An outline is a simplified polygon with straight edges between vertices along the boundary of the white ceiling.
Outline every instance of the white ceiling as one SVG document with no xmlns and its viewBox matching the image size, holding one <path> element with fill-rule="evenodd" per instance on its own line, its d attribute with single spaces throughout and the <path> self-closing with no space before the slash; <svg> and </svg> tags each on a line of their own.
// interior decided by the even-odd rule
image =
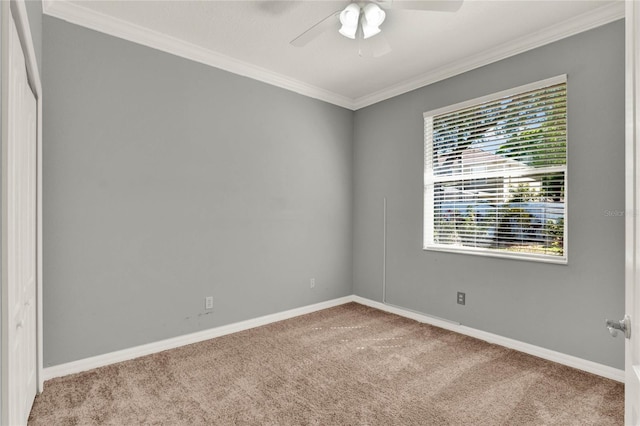
<svg viewBox="0 0 640 426">
<path fill-rule="evenodd" d="M 363 42 L 348 39 L 338 34 L 339 23 L 336 18 L 335 31 L 329 30 L 302 48 L 291 46 L 290 41 L 317 22 L 347 5 L 350 1 L 184 1 L 148 1 L 45 0 L 45 13 L 88 27 L 254 78 L 352 109 L 356 109 L 420 86 L 621 18 L 624 12 L 624 2 L 583 0 L 559 1 L 506 1 L 466 0 L 460 9 L 455 13 L 399 10 L 387 10 L 387 18 L 380 28 L 393 50 L 388 54 L 378 58 L 358 56 L 359 43 L 376 43 L 377 36 Z"/>
</svg>

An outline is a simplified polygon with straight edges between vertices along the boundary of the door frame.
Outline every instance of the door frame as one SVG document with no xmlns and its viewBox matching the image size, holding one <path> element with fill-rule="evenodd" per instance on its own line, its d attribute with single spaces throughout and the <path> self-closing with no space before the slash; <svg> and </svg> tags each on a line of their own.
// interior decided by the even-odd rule
<svg viewBox="0 0 640 426">
<path fill-rule="evenodd" d="M 1 60 L 2 110 L 1 118 L 2 122 L 1 144 L 2 148 L 2 204 L 1 208 L 2 226 L 1 240 L 2 248 L 1 288 L 2 294 L 1 321 L 1 367 L 0 374 L 1 384 L 0 424 L 7 418 L 8 386 L 6 379 L 8 370 L 7 359 L 8 348 L 7 343 L 8 320 L 7 313 L 8 309 L 6 296 L 8 287 L 7 272 L 7 208 L 6 179 L 7 175 L 6 152 L 8 141 L 8 106 L 7 102 L 8 84 L 7 74 L 8 70 L 8 47 L 7 43 L 10 20 L 13 18 L 23 50 L 26 64 L 28 81 L 36 99 L 37 109 L 36 195 L 36 303 L 37 364 L 36 368 L 38 393 L 42 392 L 44 383 L 43 370 L 43 344 L 42 291 L 43 280 L 42 255 L 42 99 L 42 86 L 32 37 L 26 9 L 25 0 L 13 0 L 9 1 L 0 1 L 1 34 L 2 46 Z"/>
<path fill-rule="evenodd" d="M 626 202 L 625 211 L 625 312 L 631 316 L 631 338 L 625 340 L 625 424 L 638 424 L 640 411 L 638 377 L 633 365 L 639 364 L 640 349 L 640 296 L 640 137 L 640 44 L 637 38 L 640 33 L 640 3 L 628 0 L 625 3 L 625 166 L 625 182 Z"/>
</svg>

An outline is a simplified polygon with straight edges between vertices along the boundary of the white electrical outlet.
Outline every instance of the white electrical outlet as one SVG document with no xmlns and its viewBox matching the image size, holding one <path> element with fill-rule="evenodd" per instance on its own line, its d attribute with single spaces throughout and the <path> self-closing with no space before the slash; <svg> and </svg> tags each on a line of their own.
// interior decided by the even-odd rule
<svg viewBox="0 0 640 426">
<path fill-rule="evenodd" d="M 211 296 L 209 296 L 205 298 L 205 309 L 213 309 L 213 297 Z"/>
<path fill-rule="evenodd" d="M 314 288 L 315 286 L 315 278 L 311 278 L 310 281 L 310 288 Z"/>
</svg>

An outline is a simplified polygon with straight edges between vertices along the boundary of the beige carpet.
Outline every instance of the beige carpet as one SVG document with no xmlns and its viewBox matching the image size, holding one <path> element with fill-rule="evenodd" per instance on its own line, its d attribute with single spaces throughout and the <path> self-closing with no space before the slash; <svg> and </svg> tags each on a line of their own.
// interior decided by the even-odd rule
<svg viewBox="0 0 640 426">
<path fill-rule="evenodd" d="M 36 398 L 29 425 L 80 425 L 99 424 L 122 425 L 153 424 L 180 425 L 383 425 L 596 425 L 623 424 L 624 388 L 622 384 L 478 340 L 356 304 L 351 303 L 293 319 L 87 372 L 47 381 L 44 392 Z"/>
</svg>

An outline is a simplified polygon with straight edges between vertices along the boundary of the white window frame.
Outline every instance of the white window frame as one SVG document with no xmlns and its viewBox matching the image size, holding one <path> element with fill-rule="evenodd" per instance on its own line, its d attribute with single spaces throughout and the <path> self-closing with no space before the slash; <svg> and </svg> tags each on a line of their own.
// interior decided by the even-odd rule
<svg viewBox="0 0 640 426">
<path fill-rule="evenodd" d="M 566 152 L 566 161 L 564 166 L 556 166 L 552 169 L 564 172 L 564 203 L 563 256 L 540 254 L 510 252 L 487 248 L 433 243 L 434 222 L 432 184 L 437 181 L 428 172 L 425 160 L 424 178 L 423 245 L 424 250 L 467 254 L 559 264 L 568 264 L 568 193 L 568 164 L 569 158 L 568 145 L 569 137 L 567 128 L 565 152 Z M 424 144 L 425 159 L 432 157 L 433 134 L 432 130 L 433 117 L 485 103 L 508 97 L 516 96 L 520 94 L 567 82 L 567 75 L 563 74 L 558 76 L 524 85 L 509 89 L 426 112 L 423 115 L 425 121 Z M 482 178 L 484 174 L 477 174 L 472 177 Z M 552 172 L 551 168 L 545 168 L 545 172 Z M 568 94 L 567 96 L 567 117 L 568 115 Z M 467 175 L 463 177 L 468 179 L 472 175 Z"/>
</svg>

